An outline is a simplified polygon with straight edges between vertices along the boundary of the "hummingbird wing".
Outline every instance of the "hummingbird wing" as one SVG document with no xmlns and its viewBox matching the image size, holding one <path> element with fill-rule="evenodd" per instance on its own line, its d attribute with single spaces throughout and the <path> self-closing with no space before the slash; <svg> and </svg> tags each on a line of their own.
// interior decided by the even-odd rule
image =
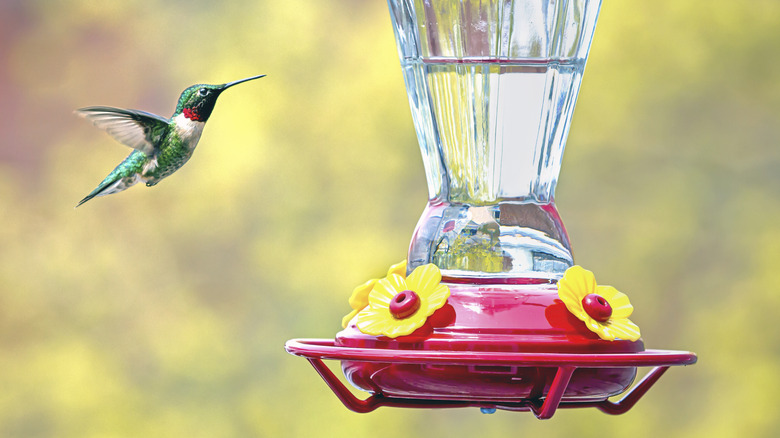
<svg viewBox="0 0 780 438">
<path fill-rule="evenodd" d="M 111 107 L 99 106 L 93 106 L 79 109 L 75 111 L 76 114 L 89 120 L 96 126 L 106 131 L 120 143 L 143 152 L 148 156 L 152 156 L 160 143 L 169 124 L 169 120 L 151 113 L 138 110 L 129 110 Z"/>
</svg>

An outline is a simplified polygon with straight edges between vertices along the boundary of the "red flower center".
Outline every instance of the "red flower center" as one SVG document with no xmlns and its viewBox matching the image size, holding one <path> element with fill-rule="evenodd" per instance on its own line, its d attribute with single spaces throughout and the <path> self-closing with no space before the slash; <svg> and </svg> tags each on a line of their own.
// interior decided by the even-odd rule
<svg viewBox="0 0 780 438">
<path fill-rule="evenodd" d="M 605 298 L 596 294 L 587 294 L 582 301 L 583 308 L 589 316 L 597 321 L 602 322 L 608 321 L 612 314 L 612 308 Z"/>
<path fill-rule="evenodd" d="M 416 293 L 410 290 L 404 290 L 394 296 L 389 305 L 390 312 L 395 319 L 405 319 L 415 314 L 420 307 L 420 298 Z"/>
</svg>

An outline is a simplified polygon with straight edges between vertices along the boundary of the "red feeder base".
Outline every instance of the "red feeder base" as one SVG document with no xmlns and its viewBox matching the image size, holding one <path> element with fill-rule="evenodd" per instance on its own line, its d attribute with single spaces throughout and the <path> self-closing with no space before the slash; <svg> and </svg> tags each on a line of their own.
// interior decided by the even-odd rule
<svg viewBox="0 0 780 438">
<path fill-rule="evenodd" d="M 477 407 L 488 410 L 499 409 L 515 411 L 531 411 L 540 419 L 550 418 L 558 408 L 594 407 L 608 414 L 617 415 L 628 411 L 650 388 L 670 366 L 694 364 L 697 356 L 689 352 L 662 350 L 647 350 L 635 353 L 602 353 L 588 354 L 542 353 L 474 352 L 443 352 L 412 350 L 404 351 L 355 348 L 336 346 L 333 340 L 317 339 L 295 339 L 287 342 L 285 348 L 289 353 L 307 358 L 326 383 L 347 408 L 358 413 L 370 412 L 382 406 L 414 408 L 438 408 Z M 541 393 L 530 398 L 504 399 L 422 399 L 394 397 L 376 393 L 363 400 L 357 398 L 324 363 L 323 359 L 370 363 L 399 364 L 407 365 L 414 364 L 448 366 L 475 366 L 516 367 L 529 370 L 553 370 L 552 378 L 543 382 L 545 389 Z M 564 395 L 576 370 L 605 368 L 632 369 L 641 366 L 653 366 L 652 370 L 619 401 L 599 400 L 565 400 Z M 550 375 L 549 371 L 541 374 Z"/>
<path fill-rule="evenodd" d="M 289 353 L 307 358 L 341 401 L 350 409 L 357 412 L 368 412 L 382 406 L 430 408 L 477 406 L 489 412 L 495 409 L 533 412 L 539 418 L 550 418 L 558 407 L 594 407 L 611 414 L 620 414 L 631 408 L 670 366 L 694 364 L 697 356 L 689 352 L 644 349 L 643 341 L 602 340 L 569 312 L 558 298 L 556 285 L 548 282 L 493 284 L 460 283 L 446 278 L 451 293 L 446 305 L 431 316 L 423 327 L 411 334 L 393 339 L 365 334 L 356 329 L 355 320 L 333 340 L 290 340 L 285 346 Z M 357 399 L 321 360 L 340 360 L 346 379 L 356 387 L 373 394 L 365 400 Z M 608 398 L 626 392 L 636 376 L 637 367 L 655 367 L 618 402 L 610 402 Z"/>
</svg>

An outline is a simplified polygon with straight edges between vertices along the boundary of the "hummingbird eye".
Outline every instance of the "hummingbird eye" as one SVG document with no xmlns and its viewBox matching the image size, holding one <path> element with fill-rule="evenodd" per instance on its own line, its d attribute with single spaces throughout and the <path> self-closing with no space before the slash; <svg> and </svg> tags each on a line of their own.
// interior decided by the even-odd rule
<svg viewBox="0 0 780 438">
<path fill-rule="evenodd" d="M 208 89 L 206 88 L 200 88 L 198 92 L 198 93 L 200 96 L 204 96 L 208 93 Z"/>
</svg>

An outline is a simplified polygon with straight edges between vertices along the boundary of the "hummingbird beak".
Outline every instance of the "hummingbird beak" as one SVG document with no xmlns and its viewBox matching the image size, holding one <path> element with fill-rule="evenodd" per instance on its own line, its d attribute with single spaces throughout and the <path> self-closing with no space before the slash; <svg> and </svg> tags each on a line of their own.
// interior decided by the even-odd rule
<svg viewBox="0 0 780 438">
<path fill-rule="evenodd" d="M 220 91 L 223 91 L 228 88 L 241 83 L 260 78 L 261 78 L 267 75 L 259 75 L 257 76 L 250 77 L 248 78 L 242 79 L 227 83 L 222 86 Z"/>
</svg>

